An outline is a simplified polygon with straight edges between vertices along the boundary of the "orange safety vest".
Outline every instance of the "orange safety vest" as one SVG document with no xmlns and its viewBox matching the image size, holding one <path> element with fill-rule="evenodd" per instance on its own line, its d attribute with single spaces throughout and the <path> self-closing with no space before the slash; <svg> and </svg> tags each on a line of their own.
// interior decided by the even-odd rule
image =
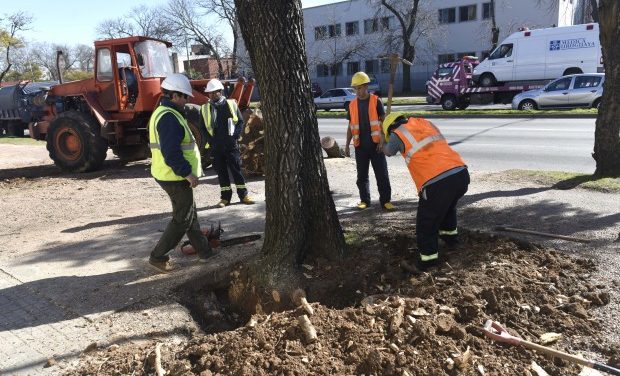
<svg viewBox="0 0 620 376">
<path fill-rule="evenodd" d="M 404 144 L 404 151 L 402 154 L 405 159 L 410 173 L 420 193 L 425 183 L 444 172 L 457 167 L 466 166 L 458 153 L 449 146 L 444 137 L 440 132 L 432 123 L 425 119 L 410 117 L 408 122 L 398 127 L 394 132 Z"/>
<path fill-rule="evenodd" d="M 371 136 L 374 143 L 379 143 L 382 135 L 381 123 L 377 111 L 377 107 L 378 95 L 370 94 L 368 109 L 368 114 L 370 125 Z M 349 112 L 350 118 L 349 125 L 351 132 L 354 145 L 357 148 L 360 144 L 360 132 L 358 106 L 358 100 L 357 98 L 349 103 Z"/>
</svg>

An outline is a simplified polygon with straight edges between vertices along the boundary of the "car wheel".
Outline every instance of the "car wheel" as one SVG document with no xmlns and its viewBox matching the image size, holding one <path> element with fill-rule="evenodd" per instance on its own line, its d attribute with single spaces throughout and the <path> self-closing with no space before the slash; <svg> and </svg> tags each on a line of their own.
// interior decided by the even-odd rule
<svg viewBox="0 0 620 376">
<path fill-rule="evenodd" d="M 537 110 L 537 106 L 535 102 L 532 100 L 526 99 L 519 103 L 518 109 L 524 111 L 528 111 Z"/>
<path fill-rule="evenodd" d="M 442 108 L 445 110 L 451 111 L 455 109 L 457 106 L 457 101 L 455 96 L 450 94 L 444 96 L 441 101 Z"/>
<path fill-rule="evenodd" d="M 349 107 L 350 102 L 344 102 L 344 106 L 343 107 L 345 111 L 347 111 Z"/>
<path fill-rule="evenodd" d="M 485 87 L 490 87 L 496 85 L 497 83 L 496 79 L 493 74 L 489 73 L 484 73 L 480 78 L 479 80 L 480 86 Z"/>
</svg>

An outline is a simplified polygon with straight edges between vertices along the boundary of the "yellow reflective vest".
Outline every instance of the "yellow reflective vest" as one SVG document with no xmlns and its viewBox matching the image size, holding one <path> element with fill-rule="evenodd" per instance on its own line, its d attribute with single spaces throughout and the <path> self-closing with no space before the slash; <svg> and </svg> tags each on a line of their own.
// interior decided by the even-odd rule
<svg viewBox="0 0 620 376">
<path fill-rule="evenodd" d="M 204 123 L 207 131 L 212 138 L 214 135 L 214 131 L 211 117 L 211 109 L 212 105 L 209 101 L 201 106 L 201 111 Z M 238 122 L 238 118 L 237 114 L 238 108 L 236 101 L 232 99 L 226 99 L 230 112 L 232 116 L 232 119 L 235 124 Z M 211 146 L 207 143 L 205 143 L 205 149 L 211 148 L 209 147 Z"/>
<path fill-rule="evenodd" d="M 165 162 L 161 149 L 157 127 L 159 120 L 167 113 L 172 113 L 177 119 L 179 123 L 184 129 L 184 137 L 181 143 L 181 147 L 184 158 L 190 163 L 193 174 L 197 177 L 202 176 L 202 171 L 200 153 L 197 145 L 188 125 L 187 120 L 177 110 L 160 104 L 153 112 L 149 121 L 149 142 L 152 155 L 151 162 L 151 173 L 154 178 L 161 181 L 183 181 L 186 177 L 177 176 L 174 172 Z"/>
</svg>

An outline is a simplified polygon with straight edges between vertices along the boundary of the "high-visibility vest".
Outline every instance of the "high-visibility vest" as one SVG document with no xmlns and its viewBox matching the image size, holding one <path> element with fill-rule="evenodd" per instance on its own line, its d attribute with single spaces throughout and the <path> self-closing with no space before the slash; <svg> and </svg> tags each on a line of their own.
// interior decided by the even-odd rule
<svg viewBox="0 0 620 376">
<path fill-rule="evenodd" d="M 371 136 L 374 143 L 379 143 L 381 139 L 382 135 L 381 123 L 378 116 L 377 107 L 378 96 L 372 94 L 368 94 L 370 95 L 368 107 L 368 114 L 370 125 Z M 358 108 L 358 100 L 357 98 L 349 103 L 349 113 L 350 117 L 349 126 L 351 131 L 353 143 L 356 148 L 360 145 L 360 126 Z"/>
<path fill-rule="evenodd" d="M 211 104 L 212 103 L 208 102 L 201 106 L 201 111 L 205 126 L 210 136 L 214 137 L 214 131 L 211 116 Z M 237 111 L 238 107 L 236 101 L 232 99 L 227 99 L 228 106 L 231 114 L 233 122 L 236 124 L 238 120 Z M 205 149 L 208 149 L 210 146 L 207 142 L 205 145 Z"/>
<path fill-rule="evenodd" d="M 161 181 L 183 181 L 186 177 L 177 176 L 174 172 L 165 162 L 160 145 L 160 140 L 157 128 L 158 123 L 164 114 L 171 113 L 176 117 L 179 123 L 184 128 L 184 137 L 180 144 L 184 158 L 191 164 L 192 173 L 197 177 L 202 176 L 202 172 L 200 152 L 186 120 L 177 110 L 166 106 L 160 105 L 153 112 L 149 121 L 149 144 L 152 156 L 151 161 L 151 173 L 154 178 Z"/>
<path fill-rule="evenodd" d="M 436 127 L 430 122 L 425 119 L 412 117 L 404 124 L 398 127 L 394 132 L 404 144 L 404 151 L 402 154 L 405 159 L 410 173 L 419 192 L 421 191 L 425 183 L 444 172 L 457 167 L 465 166 L 464 162 L 458 153 L 453 150 L 448 144 L 444 137 Z"/>
</svg>

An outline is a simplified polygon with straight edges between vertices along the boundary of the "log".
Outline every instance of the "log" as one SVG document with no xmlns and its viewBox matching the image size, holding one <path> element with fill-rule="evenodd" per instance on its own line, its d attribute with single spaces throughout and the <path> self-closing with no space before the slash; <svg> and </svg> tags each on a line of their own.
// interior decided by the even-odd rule
<svg viewBox="0 0 620 376">
<path fill-rule="evenodd" d="M 163 376 L 167 373 L 166 372 L 162 367 L 161 362 L 161 349 L 162 343 L 157 343 L 155 349 L 155 368 L 157 376 Z"/>
<path fill-rule="evenodd" d="M 306 315 L 303 315 L 298 317 L 298 321 L 301 328 L 305 335 L 307 343 L 311 343 L 315 342 L 318 338 L 317 335 L 316 330 Z"/>
<path fill-rule="evenodd" d="M 264 175 L 264 127 L 261 112 L 258 110 L 249 110 L 244 113 L 245 126 L 239 141 L 241 163 L 244 174 L 249 175 L 260 176 Z"/>
<path fill-rule="evenodd" d="M 321 145 L 323 149 L 327 154 L 327 158 L 344 158 L 344 153 L 340 148 L 336 141 L 333 137 L 328 136 L 321 139 Z"/>
</svg>

